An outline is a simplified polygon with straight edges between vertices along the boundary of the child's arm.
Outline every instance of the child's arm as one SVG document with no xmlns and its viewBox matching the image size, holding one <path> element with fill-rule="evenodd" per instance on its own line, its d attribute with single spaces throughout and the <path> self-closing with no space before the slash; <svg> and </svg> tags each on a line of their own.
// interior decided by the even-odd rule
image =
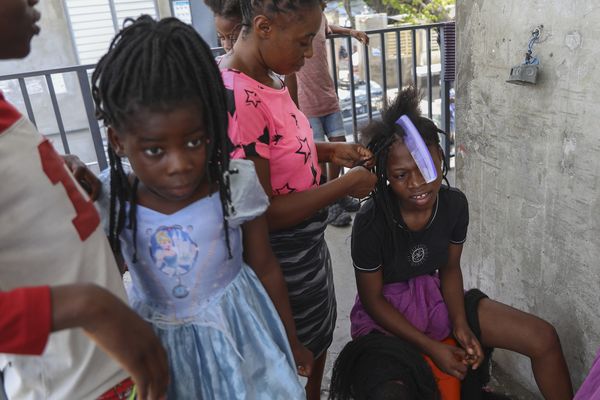
<svg viewBox="0 0 600 400">
<path fill-rule="evenodd" d="M 464 303 L 464 297 L 463 278 L 460 266 L 460 261 L 463 245 L 461 244 L 449 244 L 448 257 L 448 264 L 439 270 L 442 294 L 448 309 L 454 332 L 455 337 L 471 358 L 472 368 L 476 369 L 483 360 L 483 351 L 479 342 L 469 327 L 466 317 Z"/>
<path fill-rule="evenodd" d="M 159 341 L 148 324 L 143 321 L 124 303 L 106 290 L 91 284 L 72 284 L 62 286 L 50 287 L 46 286 L 22 288 L 0 294 L 0 352 L 18 354 L 38 355 L 42 353 L 51 332 L 74 328 L 82 328 L 85 334 L 119 363 L 131 375 L 137 386 L 141 399 L 158 399 L 163 397 L 166 392 L 168 381 L 168 366 L 166 354 Z"/>
<path fill-rule="evenodd" d="M 354 167 L 357 163 L 361 163 L 370 168 L 373 163 L 373 155 L 370 150 L 359 144 L 343 142 L 315 142 L 319 162 L 330 162 L 343 167 L 350 168 Z"/>
<path fill-rule="evenodd" d="M 318 187 L 309 190 L 278 196 L 270 196 L 271 203 L 267 212 L 268 229 L 272 231 L 292 227 L 309 218 L 320 210 L 347 195 L 359 198 L 366 197 L 371 191 L 376 183 L 376 176 L 363 167 L 355 167 L 342 176 Z M 270 180 L 270 166 L 268 160 L 258 157 L 248 157 L 254 162 L 257 174 L 265 192 L 270 195 L 272 191 Z"/>
<path fill-rule="evenodd" d="M 101 184 L 97 177 L 93 173 L 76 155 L 63 155 L 62 157 L 65 163 L 77 181 L 88 194 L 94 202 L 100 194 L 101 188 Z"/>
<path fill-rule="evenodd" d="M 383 297 L 383 274 L 381 269 L 374 272 L 362 272 L 356 271 L 356 278 L 358 293 L 364 307 L 373 320 L 389 332 L 416 346 L 421 352 L 429 356 L 441 370 L 460 379 L 464 378 L 467 368 L 462 361 L 466 353 L 460 348 L 447 345 L 429 338 L 417 329 L 397 310 Z"/>
<path fill-rule="evenodd" d="M 327 25 L 332 34 L 336 34 L 347 35 L 353 37 L 362 43 L 368 45 L 369 43 L 369 37 L 365 32 L 347 28 L 342 27 L 333 25 Z"/>
<path fill-rule="evenodd" d="M 51 288 L 52 331 L 81 327 L 88 337 L 113 358 L 130 374 L 136 385 L 139 399 L 155 399 L 164 398 L 169 380 L 169 372 L 166 352 L 148 324 L 137 316 L 127 305 L 105 289 L 91 284 L 74 284 Z"/>
<path fill-rule="evenodd" d="M 286 285 L 278 260 L 273 253 L 268 240 L 268 229 L 265 215 L 243 223 L 243 236 L 244 258 L 247 264 L 253 269 L 265 288 L 275 307 L 286 330 L 287 335 L 297 366 L 299 374 L 305 376 L 310 376 L 312 372 L 313 354 L 301 344 L 297 337 L 295 323 L 293 318 Z"/>
</svg>

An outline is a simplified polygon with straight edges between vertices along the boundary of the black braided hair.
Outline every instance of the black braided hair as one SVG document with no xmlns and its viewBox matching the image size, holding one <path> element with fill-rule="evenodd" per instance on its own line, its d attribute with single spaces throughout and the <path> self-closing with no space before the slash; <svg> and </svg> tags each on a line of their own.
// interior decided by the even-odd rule
<svg viewBox="0 0 600 400">
<path fill-rule="evenodd" d="M 377 209 L 384 213 L 386 223 L 394 236 L 396 231 L 394 228 L 397 222 L 394 216 L 397 203 L 388 186 L 387 166 L 390 146 L 398 140 L 402 141 L 405 135 L 404 130 L 395 122 L 403 115 L 407 115 L 418 130 L 427 146 L 440 146 L 440 140 L 439 133 L 446 134 L 429 119 L 422 116 L 419 105 L 420 96 L 416 88 L 411 86 L 400 91 L 395 100 L 384 108 L 381 115 L 381 120 L 374 120 L 361 130 L 360 142 L 374 153 L 376 161 L 373 172 L 377 175 L 377 183 L 370 196 L 376 204 L 373 210 Z M 442 175 L 446 185 L 450 186 L 447 178 L 448 166 L 442 156 Z"/>
<path fill-rule="evenodd" d="M 241 20 L 242 17 L 240 5 L 240 0 L 204 0 L 205 4 L 209 7 L 214 14 L 230 20 Z"/>
<path fill-rule="evenodd" d="M 418 399 L 423 400 L 439 400 L 440 397 L 432 371 L 415 347 L 397 337 L 375 333 L 371 333 L 347 343 L 334 363 L 328 400 Z M 398 386 L 398 382 L 402 382 L 402 386 Z"/>
<path fill-rule="evenodd" d="M 208 135 L 212 135 L 207 143 L 207 159 L 205 168 L 208 173 L 209 184 L 214 182 L 218 184 L 224 217 L 228 216 L 233 210 L 229 185 L 229 143 L 227 137 L 227 112 L 225 92 L 220 73 L 214 61 L 210 48 L 192 27 L 174 18 L 167 18 L 157 21 L 145 14 L 136 19 L 126 19 L 123 28 L 111 42 L 108 52 L 100 59 L 92 76 L 92 91 L 98 120 L 122 133 L 140 110 L 166 111 L 190 104 L 199 104 Z M 117 256 L 121 255 L 119 236 L 125 227 L 133 230 L 134 246 L 133 262 L 138 258 L 136 245 L 137 227 L 136 209 L 137 177 L 131 185 L 121 159 L 109 144 L 108 151 L 111 179 L 109 234 L 110 245 Z M 226 240 L 230 258 L 231 253 L 227 219 L 223 218 Z M 130 213 L 126 216 L 126 202 L 130 202 Z"/>
<path fill-rule="evenodd" d="M 321 0 L 239 0 L 240 2 L 242 18 L 242 25 L 247 28 L 251 26 L 253 18 L 257 15 L 263 14 L 270 16 L 281 13 L 296 13 L 301 9 L 310 7 L 321 4 Z"/>
</svg>

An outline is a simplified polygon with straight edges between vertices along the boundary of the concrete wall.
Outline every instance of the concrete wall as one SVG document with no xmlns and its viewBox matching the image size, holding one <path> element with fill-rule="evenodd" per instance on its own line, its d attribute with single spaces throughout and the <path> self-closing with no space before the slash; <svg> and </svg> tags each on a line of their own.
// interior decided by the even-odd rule
<svg viewBox="0 0 600 400">
<path fill-rule="evenodd" d="M 598 131 L 600 80 L 597 60 L 600 49 L 600 11 L 595 0 L 537 0 L 526 2 L 518 0 L 464 0 L 458 2 L 457 19 L 458 50 L 457 119 L 457 186 L 466 192 L 470 202 L 471 221 L 463 258 L 463 269 L 467 286 L 477 286 L 498 300 L 543 317 L 553 323 L 559 332 L 576 388 L 580 384 L 600 343 L 600 135 Z M 541 78 L 536 86 L 517 86 L 506 83 L 511 66 L 522 63 L 532 29 L 543 23 L 542 42 L 534 48 L 541 61 Z M 535 387 L 527 359 L 498 351 L 496 358 L 499 364 L 531 388 Z"/>
</svg>

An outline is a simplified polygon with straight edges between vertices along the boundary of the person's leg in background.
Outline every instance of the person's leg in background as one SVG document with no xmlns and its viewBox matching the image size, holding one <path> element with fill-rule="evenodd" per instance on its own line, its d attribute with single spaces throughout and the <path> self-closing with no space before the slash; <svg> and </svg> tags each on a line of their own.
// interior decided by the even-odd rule
<svg viewBox="0 0 600 400">
<path fill-rule="evenodd" d="M 350 214 L 344 210 L 345 209 L 336 202 L 329 207 L 329 213 L 326 223 L 334 226 L 341 227 L 350 225 L 352 220 Z M 322 141 L 320 142 L 326 141 L 325 134 L 329 134 L 327 122 L 329 115 L 321 117 L 308 117 L 311 126 L 313 131 L 313 137 L 315 142 Z M 324 163 L 320 163 L 322 174 L 322 183 L 335 178 L 339 175 L 340 169 L 339 167 L 331 164 Z M 328 135 L 329 141 L 345 141 L 345 132 L 343 129 L 343 121 L 341 127 L 342 131 L 341 136 L 342 140 L 338 139 L 334 140 Z M 332 167 L 335 167 L 337 171 L 335 175 L 330 174 Z M 340 136 L 339 129 L 337 135 Z M 340 114 L 340 122 L 341 120 L 341 112 Z"/>
<path fill-rule="evenodd" d="M 342 115 L 340 111 L 321 117 L 322 122 L 325 134 L 330 142 L 347 142 L 345 137 L 346 133 L 343 123 Z M 341 167 L 333 164 L 328 164 L 327 179 L 330 180 L 337 178 L 341 172 Z"/>
<path fill-rule="evenodd" d="M 313 138 L 315 142 L 324 142 L 326 141 L 325 137 L 325 133 L 324 126 L 322 121 L 322 117 L 308 117 L 310 125 L 312 129 L 313 133 Z M 326 163 L 319 163 L 321 168 L 322 173 L 322 183 L 327 180 L 326 170 Z M 326 180 L 323 180 L 324 176 Z"/>
<path fill-rule="evenodd" d="M 330 142 L 346 142 L 346 132 L 343 121 L 341 111 L 337 111 L 337 112 L 321 117 L 324 128 L 325 134 Z M 347 212 L 356 212 L 360 207 L 359 201 L 353 198 L 346 196 L 337 202 L 342 209 Z M 338 165 L 328 164 L 328 180 L 337 178 L 340 174 L 341 169 Z"/>
</svg>

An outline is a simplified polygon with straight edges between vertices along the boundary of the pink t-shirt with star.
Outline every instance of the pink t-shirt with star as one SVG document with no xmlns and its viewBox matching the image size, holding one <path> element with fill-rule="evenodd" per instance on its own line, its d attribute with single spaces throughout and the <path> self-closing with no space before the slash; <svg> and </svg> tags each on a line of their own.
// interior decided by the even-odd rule
<svg viewBox="0 0 600 400">
<path fill-rule="evenodd" d="M 280 195 L 303 191 L 319 185 L 321 173 L 311 127 L 306 117 L 296 106 L 290 96 L 286 87 L 282 89 L 274 89 L 258 82 L 241 72 L 226 68 L 222 74 L 227 93 L 229 112 L 229 123 L 228 134 L 234 148 L 231 154 L 232 158 L 243 158 L 256 156 L 269 160 L 271 180 L 272 195 Z"/>
</svg>

